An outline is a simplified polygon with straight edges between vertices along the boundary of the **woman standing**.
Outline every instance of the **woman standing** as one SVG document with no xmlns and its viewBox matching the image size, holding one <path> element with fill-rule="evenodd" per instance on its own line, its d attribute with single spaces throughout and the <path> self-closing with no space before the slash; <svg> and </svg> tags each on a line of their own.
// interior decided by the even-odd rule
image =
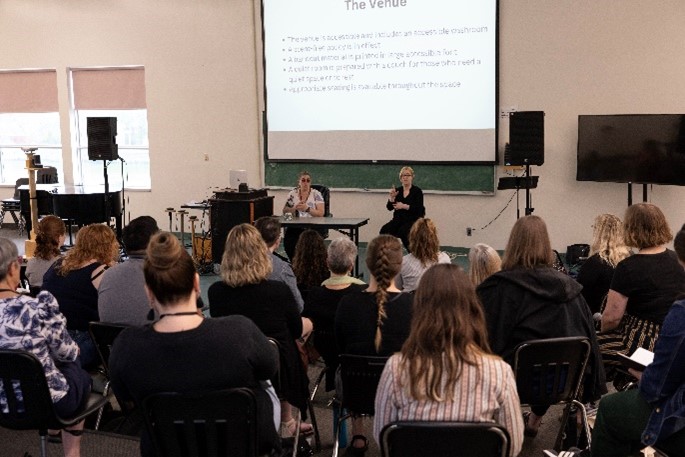
<svg viewBox="0 0 685 457">
<path fill-rule="evenodd" d="M 370 242 L 367 249 L 366 264 L 370 273 L 369 286 L 364 290 L 351 293 L 342 298 L 338 306 L 335 321 L 335 335 L 339 354 L 372 355 L 388 356 L 400 350 L 409 334 L 412 311 L 412 294 L 403 293 L 395 286 L 394 279 L 400 271 L 402 260 L 402 246 L 396 237 L 388 235 L 379 235 Z M 346 455 L 363 456 L 368 447 L 368 440 L 365 436 L 363 417 L 353 417 L 352 422 L 353 438 Z"/>
<path fill-rule="evenodd" d="M 79 230 L 74 247 L 61 259 L 57 260 L 44 275 L 43 290 L 49 291 L 57 300 L 61 311 L 67 319 L 67 329 L 80 348 L 82 366 L 89 367 L 96 363 L 98 359 L 96 349 L 88 330 L 90 321 L 99 321 L 98 306 L 98 289 L 103 272 L 114 264 L 118 257 L 119 245 L 111 228 L 102 224 L 91 224 Z"/>
<path fill-rule="evenodd" d="M 310 174 L 306 171 L 302 171 L 298 176 L 298 186 L 289 193 L 283 209 L 283 214 L 292 214 L 296 217 L 320 217 L 324 216 L 325 210 L 325 203 L 322 195 L 318 190 L 311 188 L 312 179 Z M 289 227 L 285 229 L 284 246 L 287 255 L 292 263 L 295 255 L 296 245 L 300 235 L 305 230 L 297 227 Z"/>
<path fill-rule="evenodd" d="M 399 174 L 401 185 L 390 189 L 389 196 L 386 206 L 387 210 L 393 211 L 393 218 L 381 228 L 380 234 L 389 234 L 400 238 L 405 248 L 410 249 L 409 242 L 409 233 L 414 222 L 418 219 L 425 216 L 425 210 L 422 190 L 417 186 L 413 186 L 414 172 L 411 167 L 406 166 L 401 169 Z"/>
<path fill-rule="evenodd" d="M 437 263 L 451 263 L 450 257 L 444 252 L 440 251 L 440 245 L 437 233 L 437 229 L 431 219 L 425 218 L 419 218 L 412 226 L 409 236 L 409 249 L 410 253 L 403 258 L 401 270 L 396 279 L 396 286 L 405 292 L 411 292 L 416 289 L 423 274 L 428 268 Z"/>
<path fill-rule="evenodd" d="M 460 267 L 450 264 L 432 266 L 423 276 L 414 298 L 411 332 L 400 353 L 392 356 L 387 363 L 378 386 L 375 405 L 374 434 L 378 443 L 383 426 L 394 421 L 440 421 L 493 422 L 501 425 L 508 431 L 511 441 L 509 456 L 518 456 L 523 440 L 523 425 L 515 380 L 510 366 L 499 357 L 490 352 L 483 312 L 470 279 Z"/>
<path fill-rule="evenodd" d="M 26 274 L 32 293 L 37 293 L 41 289 L 44 275 L 61 254 L 60 248 L 63 244 L 66 238 L 66 227 L 62 219 L 52 215 L 47 215 L 38 224 L 36 236 L 36 248 L 33 257 L 28 260 L 26 270 Z"/>
</svg>

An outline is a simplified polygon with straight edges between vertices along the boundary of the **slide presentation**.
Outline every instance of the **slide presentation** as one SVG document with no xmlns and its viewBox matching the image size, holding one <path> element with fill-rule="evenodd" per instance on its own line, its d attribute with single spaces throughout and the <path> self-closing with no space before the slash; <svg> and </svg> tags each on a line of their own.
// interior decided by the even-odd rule
<svg viewBox="0 0 685 457">
<path fill-rule="evenodd" d="M 285 160 L 427 162 L 459 162 L 492 163 L 496 157 L 497 29 L 497 0 L 263 0 L 263 18 L 268 160 Z"/>
</svg>

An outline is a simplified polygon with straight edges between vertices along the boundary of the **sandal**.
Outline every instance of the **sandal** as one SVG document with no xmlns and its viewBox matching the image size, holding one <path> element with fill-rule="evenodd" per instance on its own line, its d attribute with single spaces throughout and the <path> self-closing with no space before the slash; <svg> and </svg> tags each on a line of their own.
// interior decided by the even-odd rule
<svg viewBox="0 0 685 457">
<path fill-rule="evenodd" d="M 363 457 L 368 449 L 369 445 L 369 441 L 365 436 L 361 435 L 354 435 L 350 443 L 347 447 L 345 454 L 345 456 L 354 457 Z M 365 443 L 363 447 L 355 447 L 353 443 L 357 440 L 361 440 Z"/>
<path fill-rule="evenodd" d="M 535 428 L 530 425 L 529 424 L 529 420 L 531 415 L 531 411 L 527 411 L 523 413 L 524 431 L 524 436 L 533 438 L 537 436 L 538 432 L 538 428 Z"/>
<path fill-rule="evenodd" d="M 51 443 L 61 444 L 62 442 L 61 430 L 56 432 L 58 433 L 52 433 L 48 432 L 48 442 Z"/>
</svg>

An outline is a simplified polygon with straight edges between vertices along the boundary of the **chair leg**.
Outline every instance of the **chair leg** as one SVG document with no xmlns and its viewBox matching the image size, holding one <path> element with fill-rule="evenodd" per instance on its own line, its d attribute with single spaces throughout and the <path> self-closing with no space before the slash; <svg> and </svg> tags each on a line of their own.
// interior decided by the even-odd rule
<svg viewBox="0 0 685 457">
<path fill-rule="evenodd" d="M 5 211 L 6 210 L 2 209 L 0 211 L 0 229 L 1 229 L 4 222 Z"/>
<path fill-rule="evenodd" d="M 326 367 L 324 367 L 319 374 L 316 379 L 314 386 L 310 395 L 310 400 L 313 401 L 319 388 L 322 381 L 326 373 Z"/>
<path fill-rule="evenodd" d="M 40 431 L 40 456 L 43 457 L 48 457 L 47 452 L 47 434 L 48 434 L 47 430 L 43 431 Z"/>
<path fill-rule="evenodd" d="M 312 425 L 314 431 L 315 449 L 317 453 L 321 451 L 321 444 L 320 435 L 316 418 L 313 405 L 310 399 L 307 403 Z"/>
<path fill-rule="evenodd" d="M 340 437 L 342 426 L 345 420 L 352 416 L 348 413 L 345 413 L 341 405 L 338 408 L 337 421 L 334 414 L 334 419 L 333 423 L 334 427 L 334 437 L 333 450 L 332 457 L 337 457 L 339 452 Z"/>
<path fill-rule="evenodd" d="M 98 410 L 96 421 L 94 426 L 94 430 L 98 431 L 100 424 L 101 420 L 106 404 L 101 407 Z M 109 380 L 105 383 L 102 394 L 105 398 L 106 397 L 108 396 L 109 392 L 110 381 Z"/>
<path fill-rule="evenodd" d="M 591 446 L 591 432 L 588 421 L 587 411 L 583 403 L 574 399 L 573 403 L 576 404 L 582 416 L 582 420 L 584 429 L 587 439 L 588 448 L 592 447 Z"/>
</svg>

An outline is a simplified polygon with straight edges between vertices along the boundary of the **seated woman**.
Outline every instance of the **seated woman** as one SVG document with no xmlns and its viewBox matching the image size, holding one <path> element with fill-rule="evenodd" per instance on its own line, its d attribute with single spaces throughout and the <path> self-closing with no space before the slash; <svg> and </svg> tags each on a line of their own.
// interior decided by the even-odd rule
<svg viewBox="0 0 685 457">
<path fill-rule="evenodd" d="M 49 291 L 57 300 L 61 311 L 67 319 L 67 330 L 79 346 L 81 353 L 81 362 L 83 367 L 90 367 L 96 363 L 98 358 L 95 346 L 88 332 L 90 321 L 99 321 L 98 306 L 98 289 L 103 272 L 114 264 L 118 257 L 119 245 L 111 228 L 102 224 L 92 224 L 79 229 L 74 247 L 67 252 L 65 256 L 54 263 L 45 274 L 43 282 L 43 289 Z"/>
<path fill-rule="evenodd" d="M 583 286 L 582 293 L 593 314 L 601 312 L 601 308 L 606 299 L 616 265 L 631 254 L 630 249 L 625 245 L 621 219 L 613 214 L 600 214 L 595 218 L 593 226 L 593 237 L 588 259 L 581 265 L 577 280 Z"/>
<path fill-rule="evenodd" d="M 388 356 L 400 350 L 409 334 L 412 311 L 412 294 L 402 292 L 395 286 L 394 279 L 400 271 L 402 260 L 402 246 L 396 237 L 389 235 L 379 235 L 370 242 L 367 248 L 366 264 L 370 273 L 370 282 L 366 289 L 348 294 L 341 299 L 335 316 L 335 336 L 339 354 L 373 355 Z M 352 422 L 353 439 L 345 454 L 353 456 L 363 456 L 368 448 L 368 440 L 365 436 L 363 417 L 353 417 Z"/>
<path fill-rule="evenodd" d="M 396 287 L 406 292 L 411 292 L 416 289 L 423 274 L 429 267 L 437 263 L 451 263 L 450 257 L 444 252 L 440 252 L 440 245 L 435 224 L 429 218 L 419 218 L 412 226 L 409 235 L 409 254 L 404 256 L 400 273 L 396 279 Z"/>
<path fill-rule="evenodd" d="M 308 229 L 302 232 L 297 243 L 292 265 L 293 271 L 297 280 L 297 284 L 302 296 L 305 301 L 308 292 L 311 288 L 320 286 L 323 281 L 328 278 L 329 274 L 328 268 L 326 264 L 326 248 L 323 237 L 317 231 Z"/>
<path fill-rule="evenodd" d="M 307 171 L 301 171 L 298 176 L 298 186 L 289 193 L 283 209 L 283 214 L 291 214 L 297 217 L 320 217 L 324 216 L 325 210 L 325 203 L 322 194 L 317 190 L 311 187 L 312 177 Z M 284 242 L 284 248 L 290 261 L 294 259 L 297 241 L 304 229 L 296 227 L 289 227 L 285 229 Z"/>
<path fill-rule="evenodd" d="M 614 379 L 616 372 L 615 368 L 619 365 L 617 353 L 631 355 L 638 347 L 653 350 L 661 325 L 673 302 L 685 288 L 685 272 L 679 263 L 676 254 L 664 245 L 674 238 L 665 217 L 659 208 L 650 203 L 639 203 L 630 206 L 626 211 L 623 228 L 626 245 L 637 248 L 639 252 L 624 259 L 616 267 L 608 294 L 606 307 L 602 315 L 600 342 L 609 379 Z M 615 384 L 622 384 L 623 379 L 620 375 Z"/>
<path fill-rule="evenodd" d="M 119 399 L 140 405 L 145 398 L 153 393 L 170 392 L 191 393 L 239 387 L 252 388 L 257 397 L 260 453 L 268 453 L 275 447 L 279 447 L 274 410 L 278 414 L 278 400 L 267 382 L 277 371 L 278 359 L 265 336 L 250 320 L 242 316 L 234 316 L 217 319 L 204 319 L 196 304 L 200 291 L 199 278 L 192 259 L 174 235 L 161 231 L 150 239 L 144 264 L 146 290 L 151 306 L 159 315 L 159 320 L 153 324 L 125 329 L 117 338 L 112 348 L 109 364 L 112 386 Z M 154 456 L 149 435 L 144 430 L 141 441 L 141 456 Z"/>
<path fill-rule="evenodd" d="M 0 238 L 0 348 L 24 350 L 33 353 L 40 361 L 43 367 L 57 415 L 63 417 L 72 417 L 85 401 L 90 393 L 92 381 L 89 375 L 80 367 L 78 346 L 72 339 L 67 331 L 64 317 L 60 312 L 55 298 L 48 292 L 40 292 L 36 298 L 16 293 L 20 280 L 20 270 L 17 247 L 10 239 Z M 62 439 L 64 453 L 65 457 L 78 457 L 80 453 L 80 437 L 83 427 L 83 421 L 66 429 Z"/>
<path fill-rule="evenodd" d="M 554 257 L 545 222 L 537 216 L 526 216 L 517 220 L 512 229 L 504 254 L 501 270 L 483 281 L 477 288 L 485 313 L 491 350 L 513 365 L 515 348 L 527 340 L 572 336 L 588 337 L 593 349 L 586 370 L 586 378 L 583 385 L 584 402 L 598 400 L 606 391 L 604 372 L 591 314 L 581 293 L 582 287 L 569 276 L 553 268 Z M 526 417 L 525 435 L 536 437 L 541 420 L 550 405 L 533 405 Z"/>
<path fill-rule="evenodd" d="M 493 422 L 501 425 L 508 431 L 511 443 L 509 455 L 518 456 L 523 440 L 523 424 L 515 381 L 511 367 L 499 357 L 490 352 L 483 311 L 469 277 L 458 265 L 447 264 L 430 267 L 423 276 L 414 298 L 411 332 L 400 353 L 392 356 L 387 363 L 379 383 L 375 402 L 374 435 L 379 442 L 380 433 L 384 426 L 393 421 L 438 421 Z"/>
<path fill-rule="evenodd" d="M 291 405 L 299 408 L 303 416 L 306 414 L 306 402 L 308 395 L 308 379 L 297 348 L 296 339 L 302 338 L 308 335 L 312 329 L 311 321 L 300 317 L 293 294 L 285 283 L 267 279 L 271 272 L 272 264 L 269 251 L 258 230 L 250 224 L 241 224 L 232 228 L 227 237 L 221 265 L 221 280 L 211 285 L 208 292 L 210 315 L 216 317 L 235 315 L 242 315 L 252 320 L 265 335 L 277 341 L 282 352 L 281 358 L 286 374 L 281 390 L 287 400 L 281 404 L 282 424 L 292 436 L 297 433 L 295 420 L 292 415 Z M 300 431 L 308 433 L 312 431 L 311 424 L 302 424 Z"/>
<path fill-rule="evenodd" d="M 393 211 L 393 218 L 380 229 L 380 234 L 389 234 L 400 238 L 405 248 L 410 249 L 409 242 L 409 233 L 414 222 L 418 219 L 425 216 L 425 209 L 423 199 L 423 191 L 417 186 L 413 186 L 414 172 L 411 167 L 406 166 L 401 169 L 399 174 L 401 185 L 390 189 L 389 196 L 386 206 L 387 210 Z"/>
<path fill-rule="evenodd" d="M 36 246 L 34 254 L 28 261 L 25 273 L 29 283 L 31 291 L 33 295 L 37 294 L 41 289 L 44 275 L 61 254 L 60 247 L 63 245 L 66 238 L 66 227 L 62 219 L 52 215 L 46 216 L 38 223 L 36 237 Z"/>
<path fill-rule="evenodd" d="M 342 237 L 332 240 L 328 247 L 327 258 L 327 264 L 330 271 L 330 277 L 323 281 L 322 285 L 311 288 L 307 297 L 302 315 L 311 319 L 315 329 L 313 340 L 313 344 L 326 363 L 326 391 L 334 389 L 334 377 L 338 364 L 338 352 L 335 344 L 334 333 L 334 321 L 339 302 L 346 295 L 366 288 L 366 284 L 362 281 L 349 275 L 354 267 L 357 254 L 357 248 L 353 241 L 347 237 Z"/>
<path fill-rule="evenodd" d="M 500 257 L 496 250 L 487 244 L 479 243 L 471 248 L 468 253 L 469 269 L 469 276 L 474 286 L 478 286 L 487 278 L 493 274 L 501 270 L 501 266 L 502 262 Z"/>
</svg>

